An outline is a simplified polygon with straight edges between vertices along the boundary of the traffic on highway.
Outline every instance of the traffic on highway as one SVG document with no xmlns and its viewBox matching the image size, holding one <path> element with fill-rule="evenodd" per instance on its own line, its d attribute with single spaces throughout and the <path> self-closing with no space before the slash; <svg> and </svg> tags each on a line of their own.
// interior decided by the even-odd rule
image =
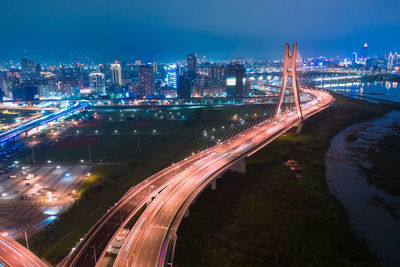
<svg viewBox="0 0 400 267">
<path fill-rule="evenodd" d="M 217 175 L 230 168 L 239 160 L 255 152 L 301 121 L 296 112 L 286 112 L 259 124 L 213 147 L 198 153 L 155 174 L 129 190 L 98 222 L 64 260 L 59 266 L 95 266 L 105 254 L 107 248 L 112 240 L 123 227 L 143 206 L 147 205 L 145 212 L 141 215 L 133 229 L 129 233 L 128 237 L 117 258 L 115 266 L 158 266 L 167 259 L 166 251 L 172 242 L 177 230 L 171 231 L 170 227 L 184 210 L 185 202 L 196 191 L 205 187 Z M 305 93 L 314 95 L 314 100 L 302 105 L 304 119 L 328 107 L 333 102 L 333 97 L 324 92 L 304 89 Z"/>
</svg>

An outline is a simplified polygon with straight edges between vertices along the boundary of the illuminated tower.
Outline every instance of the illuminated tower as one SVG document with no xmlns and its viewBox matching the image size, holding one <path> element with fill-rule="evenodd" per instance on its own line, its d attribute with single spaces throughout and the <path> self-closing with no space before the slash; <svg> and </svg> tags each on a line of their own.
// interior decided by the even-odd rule
<svg viewBox="0 0 400 267">
<path fill-rule="evenodd" d="M 154 73 L 158 73 L 158 64 L 156 60 L 154 58 L 152 65 L 153 63 L 153 69 Z"/>
<path fill-rule="evenodd" d="M 352 64 L 355 65 L 358 63 L 358 56 L 357 52 L 353 52 L 352 60 Z"/>
<path fill-rule="evenodd" d="M 152 65 L 141 65 L 139 69 L 140 92 L 140 95 L 143 96 L 154 95 L 155 91 L 154 82 L 154 70 Z"/>
<path fill-rule="evenodd" d="M 178 68 L 177 64 L 169 64 L 167 68 L 167 80 L 168 86 L 173 88 L 176 89 L 177 89 L 177 82 Z"/>
<path fill-rule="evenodd" d="M 115 85 L 122 85 L 122 81 L 121 66 L 117 61 L 115 64 L 111 64 L 111 69 L 112 83 Z"/>
<path fill-rule="evenodd" d="M 246 80 L 245 67 L 243 64 L 237 63 L 233 63 L 226 66 L 226 92 L 227 96 L 232 97 L 243 97 L 247 95 Z"/>
<path fill-rule="evenodd" d="M 102 95 L 106 95 L 105 76 L 103 73 L 94 72 L 96 73 L 90 73 L 89 76 L 89 88 L 90 88 L 92 92 Z"/>
<path fill-rule="evenodd" d="M 392 52 L 390 52 L 387 63 L 387 69 L 390 70 L 392 69 L 393 65 L 394 57 Z"/>
<path fill-rule="evenodd" d="M 367 59 L 368 55 L 368 46 L 366 41 L 363 47 L 363 57 L 364 63 Z"/>
</svg>

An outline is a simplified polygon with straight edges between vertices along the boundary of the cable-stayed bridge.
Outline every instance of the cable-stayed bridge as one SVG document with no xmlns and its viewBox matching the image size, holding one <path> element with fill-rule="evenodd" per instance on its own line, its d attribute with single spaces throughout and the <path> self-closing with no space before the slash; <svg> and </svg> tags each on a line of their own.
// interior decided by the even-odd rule
<svg viewBox="0 0 400 267">
<path fill-rule="evenodd" d="M 332 96 L 323 91 L 300 88 L 297 82 L 296 64 L 298 56 L 297 51 L 297 43 L 290 54 L 288 44 L 285 50 L 285 61 L 281 89 L 278 97 L 252 105 L 245 105 L 234 117 L 226 127 L 224 134 L 214 141 L 214 145 L 158 172 L 132 188 L 100 219 L 62 262 L 58 266 L 95 266 L 99 264 L 111 242 L 121 229 L 134 217 L 138 217 L 118 255 L 114 266 L 171 266 L 177 237 L 176 233 L 182 219 L 188 212 L 189 206 L 202 191 L 209 185 L 215 188 L 217 178 L 224 172 L 230 169 L 244 170 L 244 159 L 256 152 L 293 127 L 301 125 L 302 121 L 330 106 L 334 100 Z"/>
<path fill-rule="evenodd" d="M 288 51 L 290 47 L 286 44 L 283 80 L 280 94 L 276 101 L 244 106 L 240 114 L 236 114 L 234 120 L 221 138 L 217 140 L 215 145 L 205 150 L 191 156 L 155 174 L 129 190 L 117 204 L 96 224 L 75 249 L 60 265 L 65 266 L 95 266 L 103 256 L 111 240 L 126 223 L 146 207 L 134 226 L 118 255 L 114 266 L 160 266 L 171 265 L 172 261 L 177 229 L 182 218 L 187 211 L 190 204 L 203 189 L 210 184 L 214 186 L 217 177 L 227 170 L 243 163 L 244 158 L 251 155 L 288 130 L 314 114 L 328 107 L 332 103 L 333 99 L 329 94 L 322 91 L 298 88 L 296 72 L 297 45 L 295 43 L 292 54 Z"/>
</svg>

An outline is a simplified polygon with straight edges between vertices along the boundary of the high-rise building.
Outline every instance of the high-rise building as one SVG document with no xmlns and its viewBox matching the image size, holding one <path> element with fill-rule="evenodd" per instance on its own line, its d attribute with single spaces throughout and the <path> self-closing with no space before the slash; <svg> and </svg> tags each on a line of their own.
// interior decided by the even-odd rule
<svg viewBox="0 0 400 267">
<path fill-rule="evenodd" d="M 103 73 L 99 73 L 97 72 L 95 73 L 90 73 L 89 76 L 89 87 L 92 93 L 95 93 L 101 95 L 106 95 L 105 76 Z"/>
<path fill-rule="evenodd" d="M 154 78 L 154 70 L 152 65 L 141 65 L 139 69 L 139 73 L 140 91 L 140 95 L 143 96 L 155 95 Z"/>
<path fill-rule="evenodd" d="M 245 66 L 242 64 L 237 63 L 233 63 L 226 66 L 226 92 L 227 96 L 234 97 L 242 97 L 247 95 L 246 79 L 245 70 Z"/>
<path fill-rule="evenodd" d="M 218 83 L 225 79 L 225 68 L 223 65 L 219 65 L 213 64 L 209 67 L 208 72 L 208 76 L 211 82 L 214 84 Z"/>
<path fill-rule="evenodd" d="M 112 63 L 110 68 L 111 70 L 112 83 L 115 85 L 122 85 L 122 80 L 121 65 L 117 62 L 113 64 Z"/>
<path fill-rule="evenodd" d="M 156 60 L 153 60 L 153 67 L 154 73 L 158 73 L 158 64 Z"/>
<path fill-rule="evenodd" d="M 368 55 L 368 45 L 366 41 L 363 47 L 363 61 L 366 62 Z"/>
<path fill-rule="evenodd" d="M 186 75 L 179 75 L 177 93 L 177 97 L 181 99 L 186 99 L 191 98 L 192 90 L 192 80 Z"/>
<path fill-rule="evenodd" d="M 353 52 L 352 60 L 352 64 L 355 65 L 358 63 L 358 56 L 357 52 Z"/>
<path fill-rule="evenodd" d="M 390 70 L 393 68 L 394 57 L 392 52 L 391 51 L 388 57 L 387 65 L 387 69 Z"/>
<path fill-rule="evenodd" d="M 178 68 L 177 64 L 169 64 L 167 68 L 167 82 L 168 86 L 173 88 L 176 89 L 177 89 L 177 82 Z"/>
<path fill-rule="evenodd" d="M 196 54 L 190 54 L 187 56 L 188 70 L 188 77 L 193 80 L 196 79 L 197 73 L 197 69 L 198 59 Z"/>
<path fill-rule="evenodd" d="M 42 69 L 41 65 L 39 64 L 40 63 L 36 64 L 35 69 L 37 79 L 38 78 L 40 78 Z"/>
<path fill-rule="evenodd" d="M 34 62 L 29 60 L 26 58 L 22 59 L 21 61 L 22 79 L 25 80 L 32 80 L 35 78 L 36 72 L 35 64 Z"/>
<path fill-rule="evenodd" d="M 39 91 L 37 86 L 22 86 L 24 87 L 20 87 L 14 88 L 12 93 L 13 95 L 13 100 L 19 100 L 28 101 L 35 100 L 39 99 Z"/>
</svg>

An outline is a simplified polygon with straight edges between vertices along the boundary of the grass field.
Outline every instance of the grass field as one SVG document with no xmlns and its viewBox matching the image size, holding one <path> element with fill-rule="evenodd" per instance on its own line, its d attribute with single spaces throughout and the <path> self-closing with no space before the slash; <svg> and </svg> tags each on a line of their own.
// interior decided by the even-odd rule
<svg viewBox="0 0 400 267">
<path fill-rule="evenodd" d="M 398 125 L 394 130 L 395 134 L 391 134 L 385 137 L 378 141 L 376 145 L 370 148 L 368 152 L 368 159 L 372 164 L 372 168 L 364 168 L 364 170 L 367 175 L 367 180 L 378 187 L 383 189 L 388 193 L 400 196 L 400 159 L 399 155 L 400 147 L 400 128 Z"/>
<path fill-rule="evenodd" d="M 10 109 L 8 110 L 0 109 L 0 125 L 5 125 L 5 126 L 16 122 L 17 119 L 21 119 L 35 115 L 39 115 L 38 111 L 20 110 L 14 110 Z"/>
<path fill-rule="evenodd" d="M 323 158 L 332 137 L 346 127 L 352 124 L 382 115 L 389 111 L 388 107 L 336 95 L 336 101 L 332 107 L 304 122 L 303 132 L 299 136 L 292 131 L 282 136 L 247 160 L 247 174 L 227 173 L 217 181 L 217 191 L 208 189 L 199 196 L 196 203 L 190 207 L 190 216 L 184 219 L 179 229 L 174 262 L 174 266 L 379 266 L 376 256 L 364 243 L 356 237 L 349 225 L 344 208 L 331 194 L 326 184 Z M 293 171 L 284 164 L 289 160 L 297 161 L 299 167 Z"/>
<path fill-rule="evenodd" d="M 190 136 L 191 132 L 199 133 L 200 129 L 212 132 L 216 141 L 225 131 L 220 127 L 227 123 L 227 118 L 232 116 L 240 107 L 234 107 L 226 109 L 217 108 L 170 110 L 136 110 L 90 111 L 75 117 L 75 121 L 82 119 L 88 120 L 76 127 L 72 127 L 56 136 L 49 130 L 37 136 L 28 138 L 32 140 L 59 140 L 56 145 L 35 150 L 35 162 L 46 162 L 50 160 L 54 162 L 78 162 L 82 160 L 88 162 L 91 157 L 92 162 L 126 162 L 146 152 L 148 148 L 158 143 L 177 138 L 181 138 L 182 133 Z M 196 137 L 201 137 L 196 143 L 195 149 L 202 149 L 207 146 L 205 137 L 197 133 Z M 17 159 L 22 162 L 32 162 L 32 152 L 28 151 Z M 88 144 L 83 143 L 82 139 L 88 139 Z"/>
<path fill-rule="evenodd" d="M 260 263 L 282 264 L 303 263 L 307 260 L 318 265 L 325 263 L 360 263 L 362 258 L 367 259 L 363 263 L 377 263 L 374 255 L 360 242 L 356 239 L 348 225 L 342 206 L 330 195 L 325 184 L 321 161 L 331 136 L 349 124 L 381 114 L 386 111 L 384 107 L 339 97 L 333 108 L 306 122 L 303 135 L 289 134 L 270 144 L 267 148 L 250 159 L 248 173 L 244 175 L 231 174 L 221 181 L 218 191 L 202 195 L 198 204 L 194 205 L 189 219 L 185 220 L 178 236 L 178 245 L 176 255 L 176 266 L 227 266 L 231 265 L 264 266 Z M 79 191 L 80 197 L 72 206 L 55 221 L 30 238 L 30 246 L 36 254 L 55 264 L 61 260 L 88 230 L 128 189 L 157 171 L 189 155 L 193 152 L 206 147 L 203 131 L 211 132 L 217 137 L 224 135 L 222 128 L 239 108 L 220 109 L 210 108 L 179 111 L 174 111 L 176 117 L 184 115 L 185 119 L 175 119 L 155 118 L 158 111 L 97 111 L 98 123 L 86 123 L 77 128 L 71 128 L 64 134 L 73 138 L 83 136 L 97 137 L 99 141 L 91 146 L 92 160 L 124 162 L 124 165 L 99 166 Z M 77 154 L 70 148 L 61 145 L 51 147 L 38 152 L 37 157 L 42 160 L 66 161 L 88 156 L 88 147 L 83 145 Z M 297 180 L 291 172 L 281 164 L 288 159 L 294 159 L 307 166 L 302 172 L 302 178 Z M 168 116 L 170 111 L 162 111 L 163 116 Z M 138 152 L 137 139 L 139 133 L 140 147 Z M 133 114 L 136 120 L 125 119 Z M 84 115 L 92 116 L 96 110 Z M 150 118 L 155 122 L 150 124 Z"/>
<path fill-rule="evenodd" d="M 156 120 L 153 125 L 147 125 L 134 127 L 132 121 L 118 118 L 119 112 L 112 111 L 112 116 L 105 116 L 98 111 L 97 115 L 107 119 L 100 125 L 89 124 L 76 128 L 71 128 L 65 135 L 78 136 L 86 136 L 96 130 L 106 133 L 105 136 L 92 135 L 101 140 L 91 148 L 93 157 L 96 160 L 102 157 L 103 153 L 111 160 L 119 159 L 116 156 L 125 153 L 124 164 L 120 165 L 101 165 L 91 174 L 91 178 L 83 184 L 79 193 L 80 198 L 56 220 L 30 238 L 30 247 L 36 254 L 54 264 L 60 261 L 71 249 L 75 244 L 104 213 L 132 186 L 174 162 L 186 157 L 193 152 L 206 147 L 206 143 L 202 131 L 218 127 L 236 112 L 237 108 L 219 109 L 209 108 L 202 110 L 193 110 L 183 111 L 185 120 Z M 69 153 L 75 153 L 72 149 L 57 145 L 38 152 L 36 157 L 42 160 L 46 160 L 51 157 L 53 161 L 65 161 L 70 159 L 71 155 L 63 155 Z M 144 111 L 143 117 L 137 120 L 146 123 L 148 116 L 154 116 L 155 111 Z M 137 132 L 144 133 L 140 138 L 140 150 L 137 152 Z M 73 154 L 82 157 L 88 156 L 87 147 L 83 146 L 81 155 Z M 135 130 L 137 130 L 136 134 L 127 133 Z M 114 129 L 118 129 L 118 134 L 113 133 Z M 156 127 L 156 133 L 150 132 Z"/>
</svg>

